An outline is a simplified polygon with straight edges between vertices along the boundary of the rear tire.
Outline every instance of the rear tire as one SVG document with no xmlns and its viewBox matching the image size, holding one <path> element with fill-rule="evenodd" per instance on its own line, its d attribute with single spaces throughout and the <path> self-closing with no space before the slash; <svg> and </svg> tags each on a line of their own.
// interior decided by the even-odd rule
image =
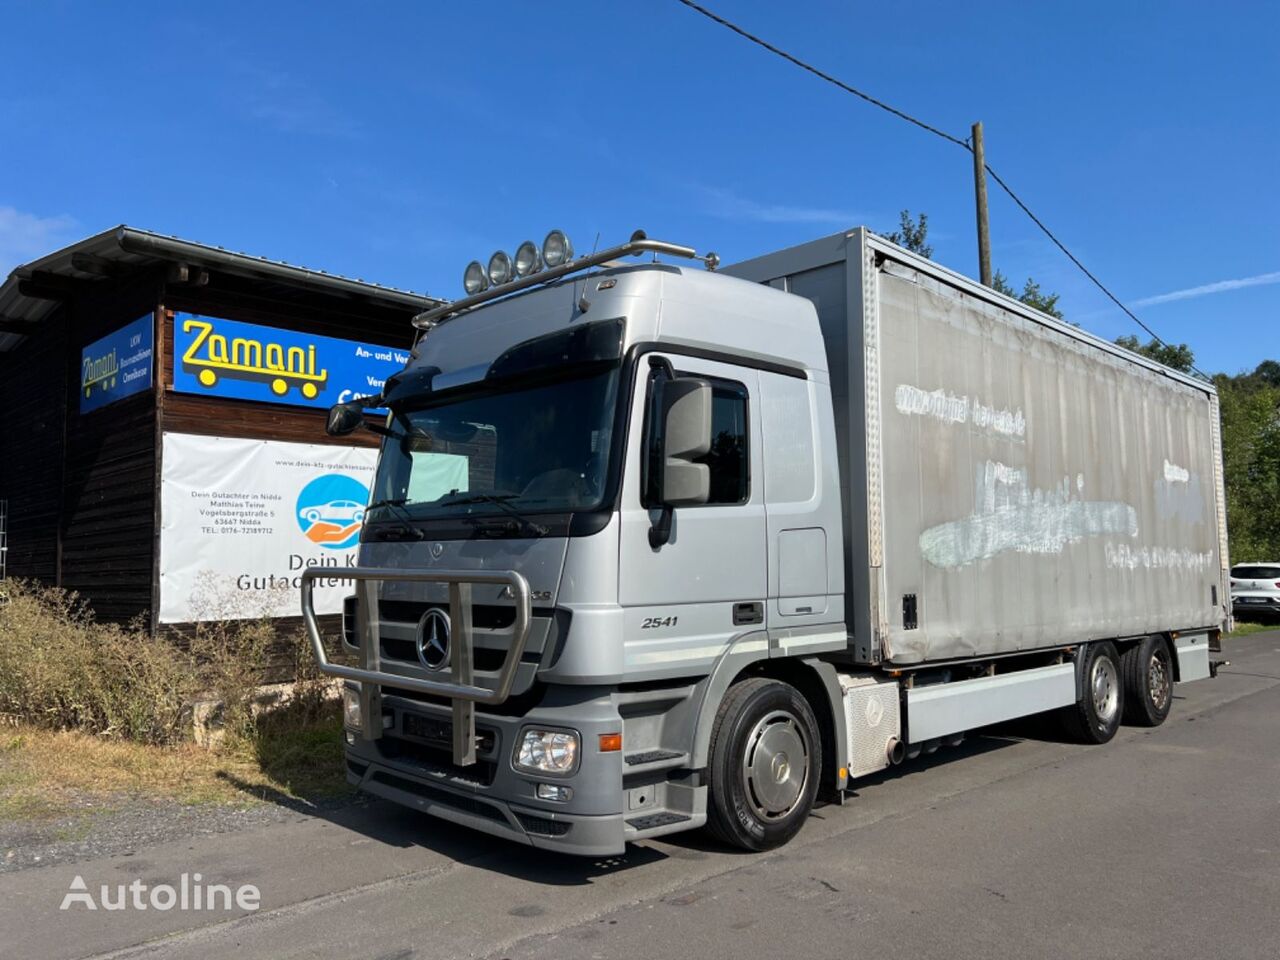
<svg viewBox="0 0 1280 960">
<path fill-rule="evenodd" d="M 1076 704 L 1063 708 L 1061 715 L 1064 729 L 1072 739 L 1083 743 L 1100 745 L 1110 741 L 1118 730 L 1124 710 L 1124 688 L 1121 678 L 1120 663 L 1115 647 L 1109 642 L 1088 644 L 1081 655 L 1085 658 L 1082 671 L 1083 679 L 1081 698 Z"/>
<path fill-rule="evenodd" d="M 759 677 L 740 682 L 729 690 L 718 711 L 711 736 L 707 774 L 708 798 L 708 829 L 722 841 L 749 851 L 763 851 L 782 845 L 796 835 L 811 812 L 821 773 L 822 743 L 816 720 L 808 702 L 793 686 Z"/>
<path fill-rule="evenodd" d="M 1163 637 L 1151 636 L 1133 645 L 1122 654 L 1120 660 L 1121 675 L 1124 687 L 1124 719 L 1131 724 L 1150 727 L 1160 726 L 1168 716 L 1172 705 L 1173 665 L 1169 648 Z"/>
</svg>

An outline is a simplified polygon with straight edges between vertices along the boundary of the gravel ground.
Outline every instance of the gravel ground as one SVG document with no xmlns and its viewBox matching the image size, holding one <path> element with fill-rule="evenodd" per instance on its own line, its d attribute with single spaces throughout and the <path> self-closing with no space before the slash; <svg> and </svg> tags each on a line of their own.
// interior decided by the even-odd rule
<svg viewBox="0 0 1280 960">
<path fill-rule="evenodd" d="M 347 796 L 315 803 L 297 801 L 290 803 L 253 801 L 247 804 L 188 804 L 123 795 L 114 797 L 85 799 L 79 802 L 80 812 L 57 820 L 0 821 L 0 875 L 28 868 L 115 856 L 131 856 L 141 848 L 186 837 L 195 838 L 221 834 L 266 824 L 302 820 L 321 812 L 370 803 L 369 799 Z"/>
</svg>

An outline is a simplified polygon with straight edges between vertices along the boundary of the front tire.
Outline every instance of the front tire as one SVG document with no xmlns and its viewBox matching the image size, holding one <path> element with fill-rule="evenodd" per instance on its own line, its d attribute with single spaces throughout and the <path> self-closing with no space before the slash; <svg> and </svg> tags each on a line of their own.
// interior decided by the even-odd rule
<svg viewBox="0 0 1280 960">
<path fill-rule="evenodd" d="M 1126 721 L 1140 726 L 1155 727 L 1163 723 L 1168 716 L 1172 706 L 1173 664 L 1169 648 L 1163 637 L 1151 636 L 1128 648 L 1119 659 L 1125 699 L 1124 717 Z"/>
<path fill-rule="evenodd" d="M 821 773 L 822 744 L 816 720 L 807 700 L 792 686 L 776 681 L 753 677 L 730 688 L 718 711 L 712 733 L 708 771 L 708 825 L 712 833 L 725 842 L 747 850 L 762 851 L 782 845 L 796 835 L 811 812 Z"/>
<path fill-rule="evenodd" d="M 1114 645 L 1109 642 L 1087 644 L 1083 652 L 1083 688 L 1081 698 L 1076 704 L 1063 708 L 1062 719 L 1065 730 L 1071 738 L 1080 742 L 1099 745 L 1109 742 L 1118 730 L 1124 710 L 1124 687 L 1122 682 L 1119 658 Z"/>
</svg>

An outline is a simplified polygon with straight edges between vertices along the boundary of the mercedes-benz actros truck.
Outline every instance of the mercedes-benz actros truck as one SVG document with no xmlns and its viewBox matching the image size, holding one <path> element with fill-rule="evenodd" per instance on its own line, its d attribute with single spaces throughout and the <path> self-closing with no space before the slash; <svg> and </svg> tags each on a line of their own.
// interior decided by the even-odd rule
<svg viewBox="0 0 1280 960">
<path fill-rule="evenodd" d="M 715 255 L 644 237 L 577 259 L 562 232 L 466 269 L 466 298 L 421 314 L 411 362 L 380 393 L 330 410 L 330 433 L 374 429 L 383 443 L 343 619 L 342 657 L 327 658 L 311 594 L 319 569 L 303 578 L 302 607 L 313 650 L 328 674 L 343 678 L 347 777 L 362 790 L 465 826 L 548 849 L 592 856 L 618 854 L 628 842 L 706 825 L 726 842 L 756 851 L 794 837 L 819 797 L 837 801 L 861 778 L 989 724 L 1052 710 L 1081 741 L 1105 744 L 1123 721 L 1156 726 L 1170 714 L 1175 685 L 1211 676 L 1230 615 L 1218 407 L 1213 386 L 1116 347 L 858 228 L 719 270 Z"/>
</svg>

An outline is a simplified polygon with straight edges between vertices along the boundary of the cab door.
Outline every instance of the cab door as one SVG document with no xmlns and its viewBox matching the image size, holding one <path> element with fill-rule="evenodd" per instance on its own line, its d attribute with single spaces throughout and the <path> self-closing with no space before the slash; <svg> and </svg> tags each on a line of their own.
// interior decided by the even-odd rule
<svg viewBox="0 0 1280 960">
<path fill-rule="evenodd" d="M 624 666 L 629 678 L 688 675 L 707 671 L 735 637 L 742 634 L 765 630 L 767 579 L 766 533 L 759 410 L 759 377 L 754 369 L 672 353 L 641 356 L 634 390 L 622 492 L 619 599 L 624 611 Z M 657 367 L 666 359 L 677 375 L 704 378 L 712 385 L 712 443 L 710 453 L 698 460 L 710 468 L 710 495 L 706 504 L 673 507 L 669 541 L 656 547 L 650 545 L 650 530 L 660 521 L 662 509 L 642 503 L 642 465 L 646 441 L 645 430 Z"/>
</svg>

